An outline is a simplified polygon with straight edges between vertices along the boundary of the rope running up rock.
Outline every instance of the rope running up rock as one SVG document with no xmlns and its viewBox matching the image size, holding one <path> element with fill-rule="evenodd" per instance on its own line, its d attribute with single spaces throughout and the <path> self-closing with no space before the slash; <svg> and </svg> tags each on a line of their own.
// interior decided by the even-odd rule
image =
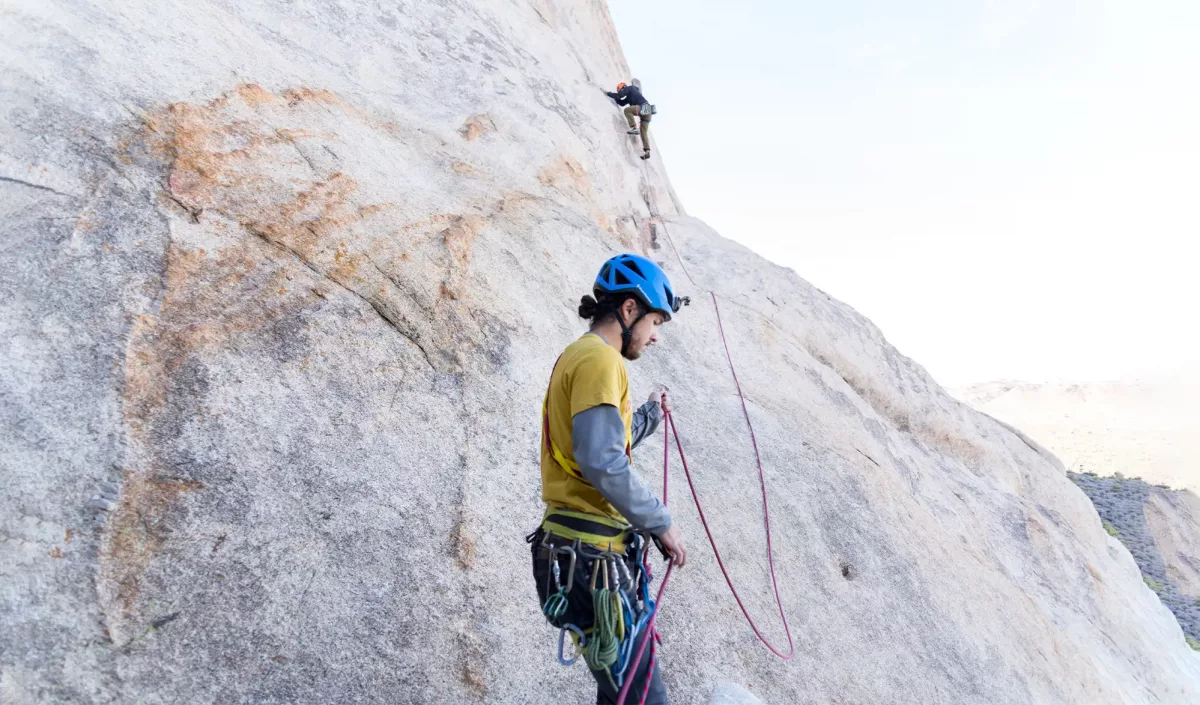
<svg viewBox="0 0 1200 705">
<path fill-rule="evenodd" d="M 785 660 L 793 659 L 795 651 L 793 640 L 782 603 L 775 570 L 765 473 L 745 398 L 738 379 L 721 319 L 716 293 L 710 290 L 719 332 L 730 369 L 743 410 L 755 455 L 761 490 L 769 570 L 775 599 L 788 644 L 786 653 L 777 649 L 766 640 L 740 597 L 724 564 L 702 508 L 683 450 L 681 441 L 671 413 L 665 413 L 664 466 L 663 503 L 667 502 L 670 435 L 674 437 L 681 461 L 699 516 L 722 573 L 738 605 L 758 639 L 774 654 Z M 659 589 L 654 612 L 651 616 L 631 665 L 640 663 L 648 643 L 651 643 L 650 667 L 647 673 L 647 687 L 653 670 L 656 650 L 652 643 L 657 637 L 655 626 L 663 595 L 672 573 L 673 565 L 669 565 Z M 696 287 L 695 281 L 686 267 L 661 215 L 657 218 L 687 278 Z M 627 677 L 618 697 L 617 705 L 624 705 L 633 679 Z M 647 689 L 643 689 L 640 702 L 644 703 Z"/>
</svg>

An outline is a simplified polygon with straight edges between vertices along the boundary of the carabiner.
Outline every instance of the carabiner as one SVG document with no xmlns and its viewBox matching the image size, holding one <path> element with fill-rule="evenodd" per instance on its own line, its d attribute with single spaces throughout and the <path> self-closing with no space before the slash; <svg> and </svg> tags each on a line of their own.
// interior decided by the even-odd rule
<svg viewBox="0 0 1200 705">
<path fill-rule="evenodd" d="M 569 556 L 569 562 L 565 584 L 564 592 L 568 592 L 572 589 L 574 582 L 574 576 L 576 564 L 576 551 L 570 546 L 555 546 L 550 548 L 550 559 L 554 564 L 556 581 L 558 578 L 558 568 L 557 555 L 562 554 Z"/>
<path fill-rule="evenodd" d="M 561 665 L 570 666 L 574 664 L 578 659 L 582 651 L 587 645 L 587 638 L 583 631 L 573 624 L 566 624 L 560 630 L 560 634 L 558 650 L 558 661 Z M 565 641 L 568 630 L 572 632 L 578 639 L 574 655 L 569 661 L 565 657 Z"/>
</svg>

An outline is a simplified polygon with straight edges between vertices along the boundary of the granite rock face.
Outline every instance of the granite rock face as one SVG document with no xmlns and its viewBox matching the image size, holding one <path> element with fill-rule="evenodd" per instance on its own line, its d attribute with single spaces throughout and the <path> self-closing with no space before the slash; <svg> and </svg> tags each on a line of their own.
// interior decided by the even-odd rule
<svg viewBox="0 0 1200 705">
<path fill-rule="evenodd" d="M 659 259 L 692 302 L 630 373 L 636 396 L 661 383 L 671 388 L 699 492 L 749 606 L 776 642 L 752 451 L 715 326 L 718 301 L 768 472 L 780 583 L 796 637 L 797 659 L 784 664 L 756 645 L 704 545 L 694 507 L 677 491 L 671 504 L 696 556 L 673 583 L 664 614 L 662 660 L 674 703 L 706 703 L 718 683 L 740 682 L 765 702 L 1097 703 L 1200 702 L 1200 662 L 1124 547 L 1105 533 L 1089 501 L 1050 458 L 995 421 L 955 401 L 856 312 L 683 214 L 658 158 L 642 164 L 618 110 L 599 90 L 630 76 L 604 3 L 500 0 L 396 3 L 6 0 L 0 9 L 0 474 L 0 700 L 6 703 L 545 703 L 589 698 L 590 675 L 553 664 L 555 636 L 538 614 L 523 537 L 538 521 L 538 408 L 554 356 L 583 329 L 573 310 L 602 260 L 621 250 Z M 634 456 L 646 480 L 657 483 L 658 437 Z"/>
</svg>

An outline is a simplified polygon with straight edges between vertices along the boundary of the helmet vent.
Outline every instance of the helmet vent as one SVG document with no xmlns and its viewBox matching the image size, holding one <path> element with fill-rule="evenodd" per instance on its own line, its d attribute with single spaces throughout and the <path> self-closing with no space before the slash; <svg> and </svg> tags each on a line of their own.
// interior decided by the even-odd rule
<svg viewBox="0 0 1200 705">
<path fill-rule="evenodd" d="M 627 286 L 631 284 L 631 281 L 629 279 L 621 269 L 616 269 L 615 274 L 614 281 L 616 285 L 621 286 Z"/>
<path fill-rule="evenodd" d="M 645 278 L 645 276 L 641 270 L 636 262 L 632 260 L 625 261 L 623 264 L 636 275 L 641 278 Z"/>
</svg>

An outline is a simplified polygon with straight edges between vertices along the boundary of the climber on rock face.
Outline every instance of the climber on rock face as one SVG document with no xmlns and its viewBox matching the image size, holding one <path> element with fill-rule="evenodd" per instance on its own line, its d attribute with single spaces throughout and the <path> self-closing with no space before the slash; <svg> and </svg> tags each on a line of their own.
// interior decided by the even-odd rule
<svg viewBox="0 0 1200 705">
<path fill-rule="evenodd" d="M 641 92 L 641 82 L 636 78 L 632 78 L 629 84 L 622 82 L 617 85 L 617 92 L 605 92 L 608 96 L 616 101 L 618 105 L 626 106 L 623 111 L 629 127 L 628 134 L 633 135 L 640 134 L 644 151 L 640 158 L 649 160 L 650 152 L 650 146 L 648 136 L 649 125 L 654 108 L 645 98 Z M 634 121 L 636 115 L 640 123 Z"/>
<path fill-rule="evenodd" d="M 535 584 L 543 613 L 560 632 L 560 661 L 565 663 L 563 642 L 569 634 L 597 680 L 597 703 L 615 703 L 623 681 L 632 677 L 630 692 L 647 693 L 645 702 L 656 705 L 667 703 L 664 683 L 648 649 L 634 666 L 635 641 L 649 621 L 651 541 L 678 567 L 687 561 L 682 536 L 663 502 L 644 486 L 631 469 L 631 450 L 655 432 L 669 406 L 664 392 L 656 391 L 635 411 L 630 400 L 625 360 L 636 360 L 658 341 L 659 329 L 686 300 L 676 297 L 665 273 L 650 259 L 625 253 L 605 262 L 595 282 L 592 296 L 583 296 L 578 314 L 591 321 L 589 331 L 568 346 L 555 363 L 544 402 L 541 459 L 542 497 L 546 507 L 541 525 L 527 538 L 531 546 Z"/>
</svg>

